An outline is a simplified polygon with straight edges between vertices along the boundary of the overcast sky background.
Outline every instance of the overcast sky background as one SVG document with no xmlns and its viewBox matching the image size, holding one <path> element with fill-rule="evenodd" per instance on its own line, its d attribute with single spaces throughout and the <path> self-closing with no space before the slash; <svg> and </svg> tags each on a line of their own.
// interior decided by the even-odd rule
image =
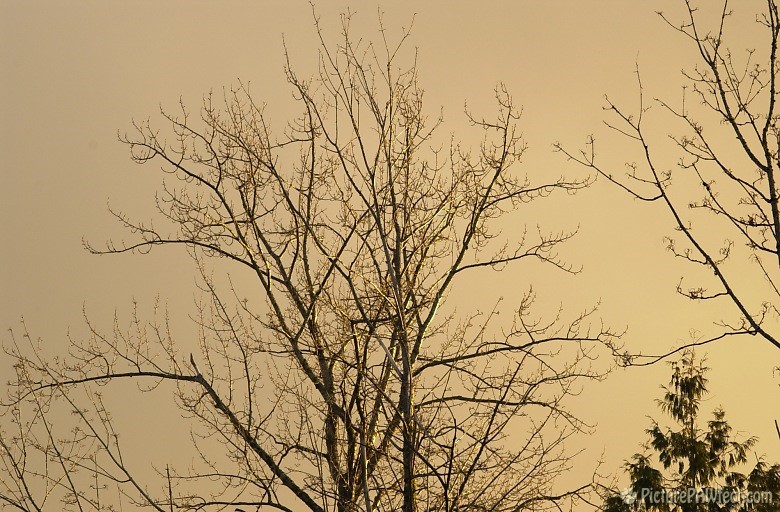
<svg viewBox="0 0 780 512">
<path fill-rule="evenodd" d="M 0 326 L 17 328 L 23 315 L 32 334 L 54 352 L 65 348 L 67 332 L 84 333 L 83 307 L 96 324 L 109 326 L 114 312 L 126 318 L 134 297 L 147 315 L 156 296 L 167 302 L 180 337 L 195 334 L 187 315 L 193 312 L 196 270 L 182 251 L 160 250 L 144 256 L 91 257 L 82 247 L 83 236 L 95 244 L 129 237 L 107 212 L 107 202 L 141 220 L 152 216 L 153 196 L 162 178 L 153 166 L 138 167 L 130 161 L 128 149 L 117 141 L 117 131 L 129 130 L 132 119 L 156 118 L 159 105 L 174 107 L 180 97 L 196 111 L 203 93 L 246 81 L 279 127 L 296 114 L 283 73 L 283 36 L 299 76 L 315 73 L 317 41 L 310 6 L 305 2 L 20 2 L 0 0 Z M 463 102 L 476 112 L 493 113 L 492 90 L 501 80 L 524 110 L 521 124 L 530 149 L 523 165 L 531 170 L 575 175 L 583 171 L 551 151 L 556 140 L 576 149 L 591 132 L 604 140 L 600 153 L 618 165 L 629 150 L 603 128 L 603 94 L 631 107 L 637 104 L 635 66 L 638 62 L 648 96 L 680 98 L 681 68 L 690 67 L 695 56 L 683 38 L 665 26 L 654 12 L 660 9 L 679 19 L 681 2 L 670 0 L 528 1 L 511 2 L 320 2 L 316 8 L 326 34 L 336 40 L 340 13 L 351 8 L 356 32 L 367 38 L 377 37 L 377 10 L 384 11 L 384 24 L 392 36 L 415 20 L 410 44 L 419 48 L 419 74 L 429 113 L 444 107 L 445 129 L 469 145 L 479 143 L 465 127 Z M 579 237 L 564 250 L 566 259 L 585 268 L 575 279 L 541 271 L 535 275 L 500 276 L 507 290 L 490 280 L 474 284 L 473 300 L 488 300 L 502 293 L 511 301 L 515 283 L 535 282 L 543 303 L 578 309 L 601 299 L 604 322 L 628 330 L 625 340 L 629 349 L 658 352 L 690 339 L 691 328 L 710 333 L 714 312 L 695 306 L 673 293 L 684 270 L 663 247 L 662 236 L 670 231 L 666 211 L 634 203 L 602 180 L 579 196 L 553 201 L 538 213 L 544 227 L 581 227 Z M 757 449 L 772 461 L 780 461 L 780 445 L 772 420 L 780 417 L 778 379 L 771 376 L 780 354 L 761 339 L 733 339 L 707 348 L 712 393 L 705 411 L 722 404 L 735 429 L 761 438 Z M 603 451 L 603 472 L 612 472 L 646 440 L 647 415 L 661 418 L 654 401 L 670 370 L 663 366 L 617 371 L 605 382 L 587 387 L 572 406 L 586 421 L 596 424 L 594 435 L 579 441 L 588 449 L 581 466 L 586 476 Z M 757 46 L 749 9 L 734 21 L 734 48 Z M 139 440 L 160 428 L 138 425 Z M 7 359 L 0 359 L 0 375 L 8 375 Z M 762 2 L 744 1 L 738 7 L 753 6 Z"/>
</svg>

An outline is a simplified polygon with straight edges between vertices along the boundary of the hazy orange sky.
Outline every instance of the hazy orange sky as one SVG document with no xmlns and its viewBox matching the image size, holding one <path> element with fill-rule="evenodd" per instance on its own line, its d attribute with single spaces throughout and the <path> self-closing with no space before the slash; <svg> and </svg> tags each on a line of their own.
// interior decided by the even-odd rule
<svg viewBox="0 0 780 512">
<path fill-rule="evenodd" d="M 83 236 L 95 243 L 128 237 L 106 211 L 107 202 L 141 220 L 152 216 L 153 194 L 162 177 L 150 167 L 135 167 L 125 146 L 117 142 L 117 131 L 129 130 L 132 119 L 156 118 L 159 104 L 173 106 L 181 98 L 196 110 L 203 93 L 245 81 L 282 131 L 285 120 L 295 115 L 283 74 L 283 36 L 299 76 L 316 72 L 316 37 L 308 2 L 28 2 L 0 0 L 0 217 L 0 326 L 15 327 L 23 315 L 32 333 L 54 351 L 65 348 L 66 332 L 83 333 L 82 306 L 97 324 L 109 325 L 114 311 L 127 315 L 134 297 L 147 311 L 157 294 L 168 303 L 181 334 L 195 332 L 188 319 L 195 295 L 195 268 L 182 251 L 158 250 L 147 256 L 90 256 L 82 247 Z M 326 33 L 336 37 L 340 11 L 353 10 L 355 31 L 367 38 L 377 37 L 377 10 L 384 12 L 384 24 L 392 35 L 415 20 L 410 43 L 419 48 L 420 81 L 430 113 L 444 109 L 445 129 L 470 144 L 462 110 L 465 101 L 474 112 L 493 113 L 492 90 L 502 80 L 524 111 L 521 123 L 529 148 L 524 168 L 559 174 L 584 172 L 551 150 L 556 140 L 576 149 L 591 132 L 603 139 L 601 154 L 619 164 L 627 149 L 602 126 L 604 94 L 630 107 L 636 104 L 635 62 L 639 64 L 648 96 L 680 97 L 681 67 L 690 67 L 695 56 L 682 37 L 664 25 L 654 11 L 681 16 L 679 0 L 521 1 L 509 2 L 318 2 L 316 9 Z M 547 303 L 576 309 L 602 299 L 602 316 L 607 324 L 630 328 L 624 340 L 629 349 L 656 353 L 688 339 L 691 328 L 711 333 L 711 313 L 674 294 L 684 269 L 665 251 L 662 236 L 670 231 L 665 210 L 637 204 L 602 180 L 589 190 L 541 210 L 545 228 L 581 226 L 579 237 L 566 248 L 565 258 L 585 268 L 578 277 L 561 279 L 554 273 L 516 276 L 519 283 L 533 281 Z M 712 395 L 705 409 L 723 405 L 735 429 L 760 437 L 758 452 L 780 463 L 780 445 L 772 420 L 780 417 L 780 378 L 772 378 L 772 368 L 780 363 L 780 352 L 759 339 L 734 339 L 708 347 Z M 670 371 L 663 365 L 615 372 L 605 383 L 590 385 L 572 406 L 587 421 L 598 425 L 593 436 L 583 441 L 585 476 L 603 451 L 606 472 L 612 472 L 644 442 L 649 414 L 660 418 L 654 402 Z M 739 48 L 757 45 L 749 16 L 735 19 L 733 46 Z M 475 300 L 513 292 L 483 287 L 474 290 Z M 762 2 L 740 1 L 738 7 L 749 11 Z"/>
</svg>

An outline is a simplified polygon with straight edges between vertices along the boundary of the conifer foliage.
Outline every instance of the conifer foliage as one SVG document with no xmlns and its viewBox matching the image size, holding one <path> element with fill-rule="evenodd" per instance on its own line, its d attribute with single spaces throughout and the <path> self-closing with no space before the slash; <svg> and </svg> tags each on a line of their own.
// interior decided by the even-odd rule
<svg viewBox="0 0 780 512">
<path fill-rule="evenodd" d="M 716 408 L 707 422 L 703 425 L 701 408 L 707 395 L 707 366 L 691 351 L 687 351 L 679 361 L 673 363 L 673 371 L 669 385 L 663 387 L 664 395 L 658 402 L 660 408 L 672 421 L 672 426 L 664 427 L 654 420 L 647 432 L 650 440 L 645 446 L 645 452 L 634 454 L 624 467 L 630 479 L 630 485 L 620 493 L 610 490 L 605 500 L 603 509 L 608 512 L 626 512 L 636 510 L 653 510 L 669 512 L 730 511 L 780 511 L 780 464 L 770 465 L 752 452 L 758 440 L 753 436 L 741 441 L 727 420 L 723 408 Z M 752 467 L 748 473 L 739 471 Z"/>
</svg>

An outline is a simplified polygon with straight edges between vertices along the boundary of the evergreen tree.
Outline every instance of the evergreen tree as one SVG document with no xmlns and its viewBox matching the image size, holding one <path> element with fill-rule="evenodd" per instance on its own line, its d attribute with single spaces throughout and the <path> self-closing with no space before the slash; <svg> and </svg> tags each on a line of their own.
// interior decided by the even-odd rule
<svg viewBox="0 0 780 512">
<path fill-rule="evenodd" d="M 605 500 L 603 509 L 608 512 L 628 512 L 638 510 L 649 510 L 665 512 L 707 512 L 746 511 L 767 512 L 780 511 L 780 464 L 769 465 L 758 457 L 750 473 L 736 471 L 748 465 L 757 440 L 753 437 L 741 441 L 736 438 L 721 408 L 715 409 L 710 420 L 702 427 L 699 420 L 702 401 L 707 393 L 706 367 L 697 359 L 692 351 L 687 351 L 678 362 L 673 363 L 673 373 L 669 385 L 664 387 L 664 396 L 658 403 L 662 411 L 673 420 L 673 426 L 664 428 L 655 421 L 647 431 L 650 439 L 643 454 L 637 453 L 625 465 L 631 485 L 620 494 L 611 491 Z M 654 465 L 658 461 L 660 469 Z"/>
</svg>

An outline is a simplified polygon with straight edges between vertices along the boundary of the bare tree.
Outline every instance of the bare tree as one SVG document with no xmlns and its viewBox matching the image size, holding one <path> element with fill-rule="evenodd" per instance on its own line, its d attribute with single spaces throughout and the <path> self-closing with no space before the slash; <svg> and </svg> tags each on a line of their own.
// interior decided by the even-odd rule
<svg viewBox="0 0 780 512">
<path fill-rule="evenodd" d="M 756 34 L 760 34 L 761 46 L 756 50 L 734 51 L 728 43 L 730 23 L 734 15 L 727 0 L 721 2 L 717 23 L 708 29 L 693 1 L 684 0 L 685 18 L 680 23 L 659 12 L 660 18 L 692 44 L 698 57 L 697 66 L 683 74 L 688 83 L 684 88 L 681 103 L 657 99 L 647 103 L 639 72 L 639 109 L 633 113 L 607 99 L 606 109 L 614 116 L 606 125 L 636 148 L 639 161 L 626 163 L 628 172 L 622 173 L 596 159 L 595 139 L 590 138 L 584 151 L 572 152 L 557 143 L 557 149 L 622 189 L 638 201 L 666 209 L 676 234 L 666 237 L 667 248 L 677 257 L 705 271 L 693 270 L 688 278 L 680 280 L 676 292 L 694 301 L 729 301 L 735 308 L 733 317 L 716 321 L 719 332 L 659 356 L 626 359 L 633 364 L 649 364 L 693 345 L 701 345 L 732 336 L 746 334 L 758 336 L 780 349 L 780 339 L 776 331 L 780 278 L 780 214 L 777 179 L 780 172 L 778 109 L 778 36 L 780 29 L 777 3 L 773 0 L 764 1 L 765 7 L 755 18 Z M 683 133 L 667 135 L 677 149 L 676 164 L 667 160 L 669 153 L 662 148 L 668 132 L 647 127 L 652 106 L 670 115 Z M 667 123 L 662 130 L 672 130 Z"/>
<path fill-rule="evenodd" d="M 169 128 L 168 140 L 148 122 L 135 124 L 135 133 L 122 137 L 138 164 L 159 163 L 169 176 L 156 204 L 170 231 L 114 213 L 138 237 L 134 242 L 89 249 L 97 253 L 145 252 L 156 246 L 186 247 L 201 275 L 205 299 L 198 310 L 199 348 L 183 356 L 164 319 L 146 323 L 134 315 L 129 329 L 105 333 L 93 326 L 88 340 L 73 340 L 68 360 L 46 360 L 40 348 L 14 336 L 9 351 L 16 361 L 16 378 L 2 412 L 16 431 L 2 430 L 3 461 L 10 472 L 1 478 L 0 498 L 11 508 L 40 511 L 58 495 L 63 500 L 50 506 L 70 510 L 111 509 L 104 486 L 117 486 L 125 503 L 161 511 L 202 510 L 472 511 L 546 510 L 586 497 L 591 483 L 563 491 L 553 484 L 571 461 L 562 443 L 585 426 L 564 407 L 580 381 L 602 376 L 592 363 L 600 347 L 613 348 L 617 336 L 594 318 L 595 307 L 567 318 L 560 311 L 545 320 L 535 315 L 533 289 L 513 305 L 510 324 L 496 325 L 501 303 L 485 308 L 466 303 L 457 310 L 448 301 L 466 274 L 510 269 L 529 259 L 570 274 L 578 271 L 557 257 L 557 248 L 575 233 L 522 228 L 522 215 L 529 203 L 557 191 L 573 193 L 587 186 L 590 180 L 525 176 L 514 169 L 525 148 L 517 129 L 518 112 L 504 86 L 497 87 L 498 115 L 494 118 L 467 117 L 484 139 L 475 151 L 453 142 L 444 150 L 433 139 L 442 119 L 426 117 L 415 64 L 401 68 L 408 31 L 396 46 L 383 37 L 382 45 L 355 44 L 345 15 L 340 45 L 327 45 L 320 29 L 320 70 L 312 79 L 302 80 L 288 64 L 286 76 L 302 112 L 281 135 L 273 135 L 262 110 L 243 84 L 227 92 L 221 104 L 208 95 L 196 120 L 182 104 L 179 113 L 161 112 Z M 99 389 L 127 379 L 144 383 L 144 391 L 159 393 L 176 385 L 176 400 L 196 439 L 188 466 L 158 468 L 158 480 L 125 462 L 116 426 Z M 212 258 L 230 263 L 233 279 L 262 298 L 248 299 L 209 273 Z M 49 418 L 58 406 L 75 411 L 73 433 L 65 437 Z M 497 220 L 515 219 L 514 229 L 502 235 Z"/>
</svg>

